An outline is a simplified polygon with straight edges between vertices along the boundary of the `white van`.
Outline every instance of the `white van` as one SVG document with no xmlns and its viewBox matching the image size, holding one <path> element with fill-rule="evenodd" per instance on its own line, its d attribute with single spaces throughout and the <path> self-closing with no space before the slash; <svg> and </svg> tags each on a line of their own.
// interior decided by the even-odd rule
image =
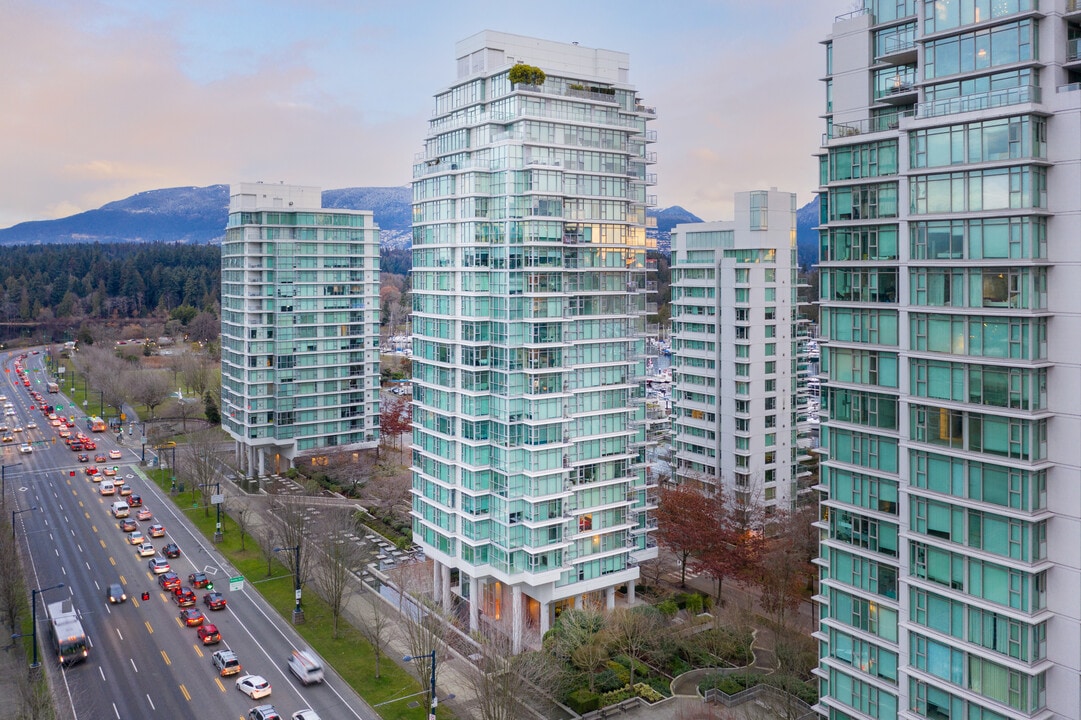
<svg viewBox="0 0 1081 720">
<path fill-rule="evenodd" d="M 126 502 L 118 501 L 111 504 L 111 511 L 116 519 L 129 517 L 130 509 Z"/>
<path fill-rule="evenodd" d="M 116 491 L 115 484 L 110 481 L 103 481 L 100 486 L 100 493 L 102 496 L 111 495 L 115 495 Z"/>
<path fill-rule="evenodd" d="M 289 660 L 289 668 L 304 685 L 322 682 L 324 679 L 324 672 L 321 664 L 311 652 L 303 651 L 293 651 L 292 655 Z"/>
</svg>

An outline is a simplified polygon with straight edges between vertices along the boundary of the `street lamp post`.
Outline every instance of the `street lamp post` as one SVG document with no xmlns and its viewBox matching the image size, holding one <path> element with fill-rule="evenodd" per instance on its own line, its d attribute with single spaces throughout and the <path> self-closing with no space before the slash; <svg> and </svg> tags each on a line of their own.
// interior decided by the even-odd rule
<svg viewBox="0 0 1081 720">
<path fill-rule="evenodd" d="M 12 537 L 16 537 L 15 520 L 16 515 L 26 512 L 31 511 L 39 509 L 36 506 L 20 510 L 12 510 Z"/>
<path fill-rule="evenodd" d="M 103 390 L 99 390 L 99 417 L 104 418 L 104 394 Z"/>
<path fill-rule="evenodd" d="M 45 588 L 32 590 L 32 623 L 33 661 L 30 667 L 33 669 L 40 667 L 38 659 L 37 631 L 36 616 L 36 595 L 52 589 L 57 589 L 65 587 L 64 582 L 59 584 Z"/>
<path fill-rule="evenodd" d="M 4 507 L 6 503 L 6 469 L 10 467 L 22 466 L 21 462 L 9 464 L 0 466 L 0 508 Z"/>
<path fill-rule="evenodd" d="M 299 575 L 300 569 L 300 546 L 299 545 L 288 547 L 278 547 L 274 548 L 274 552 L 287 551 L 294 551 L 294 557 L 295 595 L 296 605 L 293 612 L 293 620 L 294 624 L 300 624 L 304 622 L 304 616 L 301 604 L 301 584 Z"/>
<path fill-rule="evenodd" d="M 435 720 L 438 701 L 436 693 L 436 652 L 434 649 L 429 653 L 417 656 L 405 656 L 402 661 L 407 662 L 424 658 L 430 657 L 431 661 L 430 682 L 430 707 L 429 720 Z"/>
</svg>

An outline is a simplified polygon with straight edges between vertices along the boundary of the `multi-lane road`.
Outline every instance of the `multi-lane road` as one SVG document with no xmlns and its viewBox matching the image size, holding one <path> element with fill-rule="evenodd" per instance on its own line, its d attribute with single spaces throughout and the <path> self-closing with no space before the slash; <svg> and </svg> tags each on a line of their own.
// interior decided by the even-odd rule
<svg viewBox="0 0 1081 720">
<path fill-rule="evenodd" d="M 13 404 L 16 414 L 2 419 L 6 425 L 25 429 L 1 449 L 6 478 L 5 512 L 15 511 L 15 533 L 30 558 L 28 584 L 32 589 L 64 585 L 38 596 L 38 633 L 42 660 L 68 702 L 71 717 L 98 720 L 152 717 L 173 718 L 206 717 L 247 718 L 250 707 L 272 703 L 285 719 L 302 708 L 312 708 L 323 718 L 369 720 L 375 717 L 359 697 L 329 670 L 324 684 L 303 687 L 287 669 L 286 661 L 294 649 L 304 649 L 301 639 L 252 590 L 229 591 L 230 570 L 153 483 L 144 480 L 138 468 L 139 451 L 117 444 L 109 433 L 92 434 L 98 445 L 89 463 L 82 463 L 57 435 L 30 392 L 41 392 L 45 403 L 71 405 L 61 394 L 47 394 L 43 355 L 3 354 L 0 392 Z M 85 471 L 95 455 L 119 449 L 121 458 L 98 464 L 101 468 L 116 466 L 153 514 L 153 520 L 139 523 L 142 533 L 152 521 L 165 525 L 166 537 L 152 540 L 157 548 L 175 541 L 182 555 L 169 561 L 186 586 L 189 573 L 206 572 L 229 602 L 225 610 L 209 611 L 202 603 L 203 590 L 195 590 L 209 622 L 216 624 L 222 636 L 221 645 L 202 647 L 193 628 L 182 627 L 172 593 L 162 590 L 108 509 L 116 497 L 104 496 Z M 79 615 L 91 645 L 87 661 L 66 668 L 59 665 L 50 644 L 45 604 L 70 598 Z M 253 701 L 234 688 L 235 677 L 219 677 L 210 658 L 215 649 L 233 649 L 247 672 L 264 676 L 274 689 L 269 698 Z M 105 595 L 109 583 L 121 582 L 130 600 L 113 606 Z M 26 389 L 14 369 L 17 361 L 22 363 L 32 386 Z M 33 453 L 19 453 L 20 443 L 36 442 Z M 75 430 L 86 430 L 83 414 L 77 413 Z M 36 422 L 38 429 L 25 428 L 30 421 Z"/>
</svg>

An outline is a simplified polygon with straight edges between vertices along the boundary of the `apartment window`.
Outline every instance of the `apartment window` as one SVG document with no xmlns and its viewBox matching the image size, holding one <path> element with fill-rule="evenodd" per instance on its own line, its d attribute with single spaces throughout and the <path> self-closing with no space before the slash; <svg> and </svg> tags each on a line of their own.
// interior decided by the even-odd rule
<svg viewBox="0 0 1081 720">
<path fill-rule="evenodd" d="M 749 317 L 750 311 L 746 308 L 735 308 L 735 318 L 736 322 L 749 322 Z"/>
<path fill-rule="evenodd" d="M 735 282 L 738 283 L 744 284 L 749 282 L 749 272 L 750 272 L 748 268 L 737 268 L 735 271 Z"/>
</svg>

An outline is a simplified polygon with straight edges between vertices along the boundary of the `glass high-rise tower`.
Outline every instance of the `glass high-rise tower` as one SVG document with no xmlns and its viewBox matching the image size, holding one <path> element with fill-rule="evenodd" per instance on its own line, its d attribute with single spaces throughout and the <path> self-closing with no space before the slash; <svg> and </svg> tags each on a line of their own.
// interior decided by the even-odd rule
<svg viewBox="0 0 1081 720">
<path fill-rule="evenodd" d="M 222 248 L 222 426 L 236 442 L 237 464 L 249 477 L 284 472 L 303 457 L 320 458 L 328 453 L 377 447 L 379 435 L 379 234 L 371 212 L 322 208 L 321 188 L 257 183 L 240 183 L 231 187 L 228 226 Z"/>
<path fill-rule="evenodd" d="M 453 596 L 467 603 L 470 629 L 499 624 L 518 650 L 536 641 L 564 608 L 593 604 L 612 607 L 619 585 L 633 595 L 638 562 L 656 555 L 650 512 L 657 499 L 646 474 L 644 372 L 645 313 L 656 310 L 648 301 L 646 215 L 649 197 L 653 109 L 643 106 L 628 78 L 630 58 L 622 53 L 487 31 L 457 43 L 457 79 L 438 93 L 423 152 L 415 159 L 413 189 L 413 524 L 414 536 L 435 563 L 435 597 L 449 609 Z M 518 63 L 544 71 L 533 75 L 511 81 L 511 69 Z"/>
<path fill-rule="evenodd" d="M 897 717 L 942 719 L 1073 718 L 1081 717 L 1081 489 L 1081 396 L 1079 299 L 1081 291 L 1081 6 L 1074 0 L 866 0 L 862 9 L 836 19 L 826 47 L 826 123 L 821 162 L 821 312 L 823 395 L 820 625 L 821 712 L 831 718 Z"/>
</svg>

